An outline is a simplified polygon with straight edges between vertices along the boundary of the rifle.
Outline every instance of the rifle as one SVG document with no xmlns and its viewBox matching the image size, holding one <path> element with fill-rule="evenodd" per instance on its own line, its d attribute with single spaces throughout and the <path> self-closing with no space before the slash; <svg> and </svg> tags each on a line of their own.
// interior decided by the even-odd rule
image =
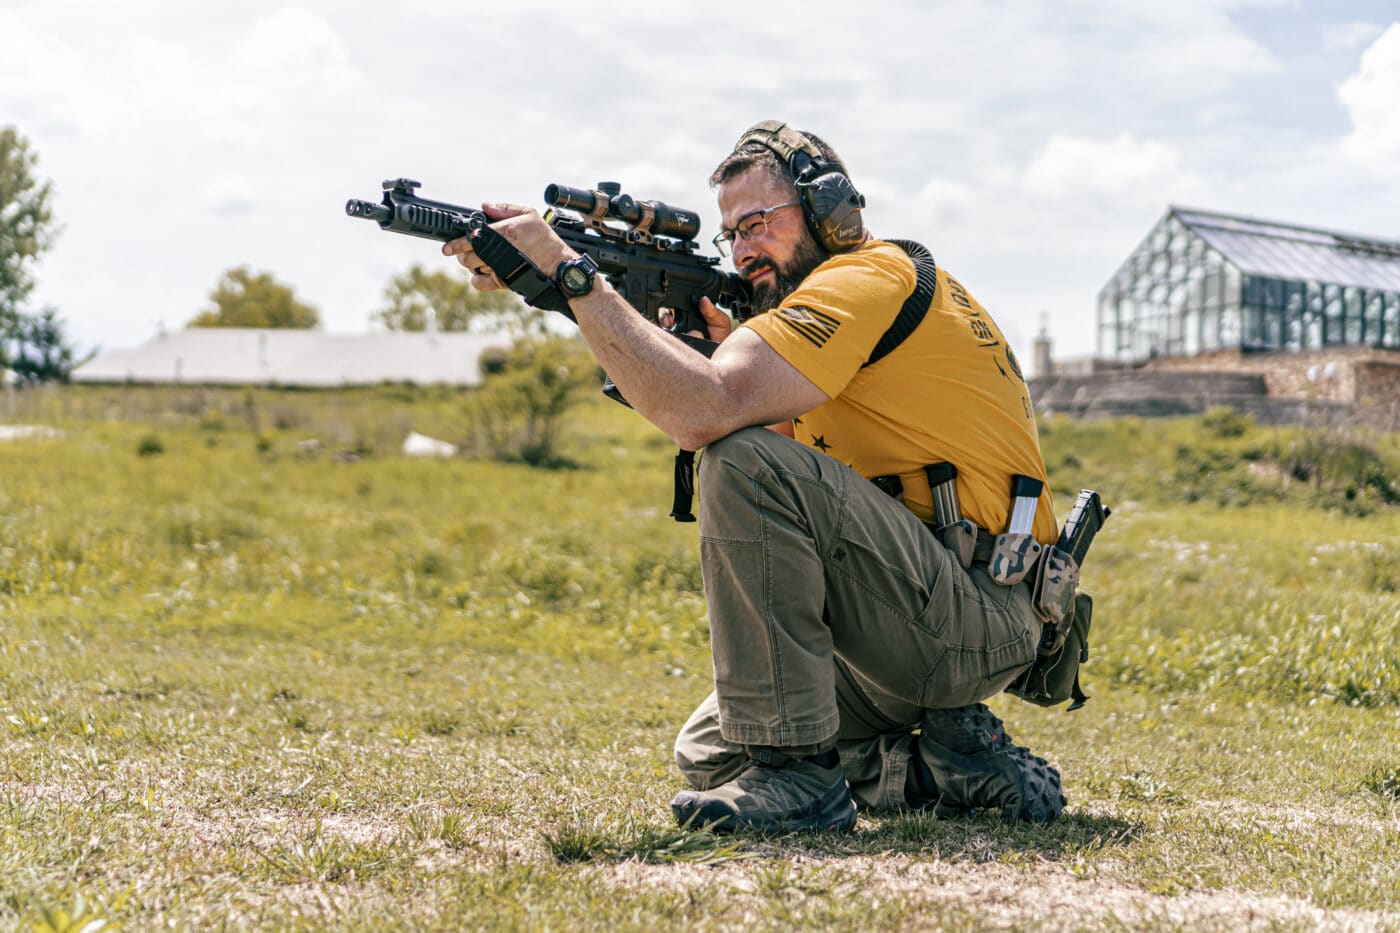
<svg viewBox="0 0 1400 933">
<path fill-rule="evenodd" d="M 596 189 L 578 189 L 551 183 L 543 195 L 552 208 L 544 216 L 557 235 L 575 251 L 589 254 L 615 290 L 640 313 L 656 324 L 661 307 L 672 308 L 676 318 L 670 333 L 709 357 L 716 346 L 712 341 L 689 336 L 688 331 L 706 329 L 698 307 L 701 296 L 732 309 L 740 321 L 750 313 L 751 288 L 740 276 L 715 269 L 721 259 L 698 254 L 695 240 L 701 225 L 697 214 L 656 201 L 640 201 L 623 192 L 616 182 L 600 182 Z M 347 215 L 376 221 L 383 230 L 447 242 L 466 235 L 473 238 L 473 249 L 505 285 L 520 295 L 531 307 L 557 311 L 574 321 L 565 296 L 554 286 L 552 275 L 537 268 L 505 239 L 489 227 L 490 219 L 480 210 L 418 197 L 419 182 L 400 177 L 382 182 L 383 196 L 381 203 L 349 199 L 345 208 Z M 579 216 L 556 213 L 553 208 L 577 212 Z"/>
<path fill-rule="evenodd" d="M 551 183 L 543 195 L 552 208 L 544 217 L 561 239 L 577 252 L 589 254 L 610 283 L 633 308 L 656 324 L 661 307 L 672 308 L 676 318 L 668 333 L 709 357 L 718 345 L 711 340 L 690 336 L 689 330 L 707 331 L 698 305 L 702 296 L 731 309 L 739 321 L 752 315 L 750 286 L 742 277 L 715 269 L 721 260 L 696 253 L 700 222 L 697 214 L 656 201 L 639 201 L 624 193 L 616 182 L 600 182 L 596 189 L 577 189 Z M 383 181 L 381 203 L 349 199 L 345 208 L 347 215 L 376 221 L 382 230 L 444 241 L 471 235 L 475 252 L 503 282 L 533 307 L 556 311 L 575 321 L 565 296 L 554 286 L 552 276 L 537 268 L 489 225 L 491 220 L 480 210 L 418 197 L 419 182 L 400 178 Z M 677 522 L 692 522 L 693 452 L 681 450 L 675 459 L 672 516 Z M 603 392 L 623 404 L 628 404 L 609 377 L 605 377 Z M 576 212 L 579 216 L 557 214 L 554 208 Z"/>
</svg>

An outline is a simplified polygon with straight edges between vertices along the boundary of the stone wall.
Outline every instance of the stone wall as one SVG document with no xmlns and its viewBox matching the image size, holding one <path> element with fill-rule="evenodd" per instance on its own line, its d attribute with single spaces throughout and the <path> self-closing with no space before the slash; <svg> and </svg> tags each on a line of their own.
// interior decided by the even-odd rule
<svg viewBox="0 0 1400 933">
<path fill-rule="evenodd" d="M 1389 431 L 1400 431 L 1400 364 L 1396 363 L 1373 361 L 1366 361 L 1357 363 L 1355 370 L 1357 404 L 1366 421 L 1373 426 Z"/>
<path fill-rule="evenodd" d="M 1400 351 L 1363 347 L 1340 347 L 1303 352 L 1242 353 L 1238 350 L 1219 351 L 1188 357 L 1177 357 L 1154 360 L 1143 366 L 1144 371 L 1203 371 L 1262 374 L 1269 398 L 1338 403 L 1355 407 L 1363 422 L 1388 430 L 1400 429 Z"/>
<path fill-rule="evenodd" d="M 1366 347 L 1338 347 L 1334 349 L 1300 352 L 1243 353 L 1238 350 L 1219 351 L 1188 357 L 1176 357 L 1153 360 L 1144 366 L 1145 370 L 1187 371 L 1198 370 L 1255 373 L 1264 376 L 1269 395 L 1273 397 L 1325 400 L 1360 404 L 1400 399 L 1400 352 Z"/>
</svg>

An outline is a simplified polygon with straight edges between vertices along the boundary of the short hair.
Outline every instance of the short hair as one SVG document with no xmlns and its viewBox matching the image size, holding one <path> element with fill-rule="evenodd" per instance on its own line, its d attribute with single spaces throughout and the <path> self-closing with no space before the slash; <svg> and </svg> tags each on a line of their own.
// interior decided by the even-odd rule
<svg viewBox="0 0 1400 933">
<path fill-rule="evenodd" d="M 710 188 L 718 188 L 740 175 L 752 169 L 758 169 L 766 173 L 775 183 L 794 187 L 794 180 L 787 162 L 778 153 L 761 142 L 751 141 L 738 147 L 722 160 L 709 177 Z M 815 134 L 805 131 L 796 131 L 816 147 L 828 164 L 849 177 L 844 164 L 833 148 Z"/>
</svg>

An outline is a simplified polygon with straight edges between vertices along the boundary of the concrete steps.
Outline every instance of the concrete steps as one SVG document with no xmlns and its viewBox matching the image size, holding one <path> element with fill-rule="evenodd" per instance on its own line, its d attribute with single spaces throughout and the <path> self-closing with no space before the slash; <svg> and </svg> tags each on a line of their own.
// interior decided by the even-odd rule
<svg viewBox="0 0 1400 933">
<path fill-rule="evenodd" d="M 1335 403 L 1319 403 L 1269 397 L 1263 375 L 1231 372 L 1126 370 L 1081 376 L 1035 379 L 1030 386 L 1037 413 L 1062 413 L 1077 417 L 1161 417 L 1197 414 L 1226 405 L 1267 424 L 1297 423 L 1322 414 L 1342 413 L 1351 407 Z"/>
</svg>

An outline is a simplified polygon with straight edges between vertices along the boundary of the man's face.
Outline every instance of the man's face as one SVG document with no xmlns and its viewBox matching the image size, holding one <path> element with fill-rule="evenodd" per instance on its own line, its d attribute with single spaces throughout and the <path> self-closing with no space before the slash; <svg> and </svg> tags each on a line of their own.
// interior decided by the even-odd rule
<svg viewBox="0 0 1400 933">
<path fill-rule="evenodd" d="M 732 242 L 734 268 L 753 285 L 755 313 L 771 310 L 798 286 L 829 255 L 812 236 L 803 218 L 801 205 L 788 204 L 798 198 L 792 185 L 776 182 L 764 170 L 751 169 L 723 184 L 718 195 L 722 226 L 725 231 L 737 231 Z"/>
</svg>

